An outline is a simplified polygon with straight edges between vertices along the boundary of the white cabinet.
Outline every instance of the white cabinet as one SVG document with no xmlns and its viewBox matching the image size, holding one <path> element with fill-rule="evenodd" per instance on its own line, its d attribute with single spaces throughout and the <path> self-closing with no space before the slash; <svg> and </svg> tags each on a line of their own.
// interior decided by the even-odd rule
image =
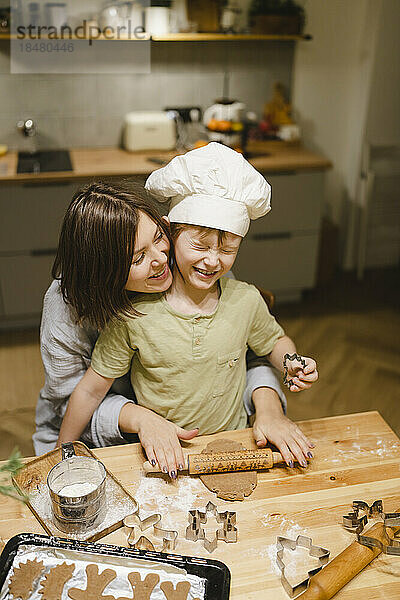
<svg viewBox="0 0 400 600">
<path fill-rule="evenodd" d="M 265 216 L 252 222 L 248 233 L 242 242 L 234 267 L 235 276 L 240 279 L 272 291 L 279 302 L 300 299 L 302 290 L 314 287 L 317 262 L 321 213 L 323 202 L 323 188 L 324 176 L 323 172 L 302 173 L 265 175 L 272 188 L 272 210 Z"/>
<path fill-rule="evenodd" d="M 321 210 L 323 202 L 323 172 L 265 174 L 272 187 L 272 210 L 268 215 L 252 222 L 249 232 L 243 241 L 234 268 L 236 277 L 272 291 L 280 302 L 299 298 L 303 289 L 314 287 L 317 260 Z M 51 269 L 56 251 L 61 223 L 66 210 L 79 183 L 68 184 L 12 185 L 0 187 L 0 328 L 39 324 L 43 296 L 51 280 Z"/>
<path fill-rule="evenodd" d="M 77 184 L 19 184 L 0 187 L 0 328 L 34 325 L 39 323 L 42 306 L 43 296 L 51 280 L 51 269 L 57 248 L 60 226 L 67 207 L 71 200 Z"/>
</svg>

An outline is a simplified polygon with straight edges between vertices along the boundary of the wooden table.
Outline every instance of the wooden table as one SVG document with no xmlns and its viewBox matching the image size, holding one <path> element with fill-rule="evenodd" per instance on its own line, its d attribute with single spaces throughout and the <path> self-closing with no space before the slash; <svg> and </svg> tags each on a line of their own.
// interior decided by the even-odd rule
<svg viewBox="0 0 400 600">
<path fill-rule="evenodd" d="M 221 541 L 213 554 L 209 555 L 199 543 L 184 540 L 188 508 L 203 508 L 209 499 L 216 501 L 214 494 L 206 490 L 198 478 L 180 477 L 177 483 L 167 483 L 159 477 L 144 478 L 140 467 L 144 459 L 140 445 L 110 447 L 96 450 L 96 454 L 105 464 L 137 498 L 144 510 L 158 508 L 163 515 L 165 527 L 175 526 L 180 533 L 175 553 L 206 557 L 221 560 L 227 564 L 232 574 L 231 596 L 232 600 L 283 600 L 288 598 L 270 561 L 277 535 L 296 535 L 302 533 L 311 536 L 315 544 L 328 548 L 333 558 L 353 540 L 353 535 L 342 528 L 342 516 L 349 511 L 353 500 L 364 500 L 370 504 L 376 499 L 383 499 L 385 512 L 392 512 L 400 507 L 400 440 L 376 411 L 356 414 L 306 421 L 299 424 L 305 433 L 316 442 L 315 457 L 307 469 L 276 467 L 268 472 L 259 472 L 257 489 L 245 501 L 233 503 L 217 500 L 218 510 L 237 510 L 238 532 L 239 538 L 237 544 L 226 544 Z M 394 600 L 400 598 L 400 557 L 381 555 L 336 595 L 337 600 L 376 599 Z M 20 532 L 44 533 L 27 507 L 9 498 L 0 497 L 0 534 L 5 540 Z M 250 429 L 201 437 L 190 443 L 190 451 L 198 452 L 212 439 L 224 437 L 241 441 L 248 448 L 254 447 Z M 126 532 L 121 529 L 101 540 L 106 543 L 126 545 Z"/>
</svg>

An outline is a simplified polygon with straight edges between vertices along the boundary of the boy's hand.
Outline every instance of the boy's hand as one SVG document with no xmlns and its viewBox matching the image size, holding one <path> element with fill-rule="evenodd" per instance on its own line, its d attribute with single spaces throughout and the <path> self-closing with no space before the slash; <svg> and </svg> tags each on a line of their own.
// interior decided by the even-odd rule
<svg viewBox="0 0 400 600">
<path fill-rule="evenodd" d="M 146 408 L 128 403 L 122 409 L 120 415 L 120 426 L 123 431 L 128 431 L 137 432 L 138 436 L 150 463 L 154 466 L 158 463 L 162 472 L 168 473 L 172 479 L 176 478 L 179 470 L 185 469 L 185 463 L 182 448 L 179 440 L 192 440 L 198 433 L 198 428 L 188 431 L 172 423 L 161 416 Z M 124 425 L 129 421 L 128 428 Z"/>
<path fill-rule="evenodd" d="M 259 448 L 265 447 L 268 441 L 277 447 L 286 463 L 290 467 L 294 467 L 294 461 L 297 460 L 302 467 L 307 467 L 307 459 L 313 457 L 311 450 L 315 446 L 305 435 L 298 426 L 282 413 L 278 414 L 273 414 L 257 411 L 255 420 L 253 426 L 253 435 Z"/>
<path fill-rule="evenodd" d="M 288 385 L 290 392 L 298 392 L 304 390 L 309 389 L 314 382 L 318 380 L 318 373 L 316 363 L 312 358 L 301 356 L 301 362 L 295 358 L 291 360 L 288 358 L 285 359 L 284 364 L 287 369 L 287 380 L 291 383 Z"/>
</svg>

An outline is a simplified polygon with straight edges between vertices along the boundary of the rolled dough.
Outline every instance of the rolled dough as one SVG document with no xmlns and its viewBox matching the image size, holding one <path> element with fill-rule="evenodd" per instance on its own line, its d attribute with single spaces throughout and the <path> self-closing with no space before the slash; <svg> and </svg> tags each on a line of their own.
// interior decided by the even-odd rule
<svg viewBox="0 0 400 600">
<path fill-rule="evenodd" d="M 204 485 L 222 499 L 232 501 L 241 501 L 252 493 L 257 484 L 257 471 L 237 471 L 228 473 L 202 474 L 200 478 Z M 223 438 L 210 442 L 201 453 L 225 452 L 241 450 L 245 450 L 244 446 L 239 442 Z"/>
</svg>

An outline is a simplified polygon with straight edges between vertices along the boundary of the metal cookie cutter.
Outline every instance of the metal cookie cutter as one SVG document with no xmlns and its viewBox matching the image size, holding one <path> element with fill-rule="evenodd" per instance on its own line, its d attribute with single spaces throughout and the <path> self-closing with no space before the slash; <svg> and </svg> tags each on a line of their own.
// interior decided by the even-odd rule
<svg viewBox="0 0 400 600">
<path fill-rule="evenodd" d="M 368 521 L 368 518 L 375 515 L 378 516 L 383 513 L 383 505 L 382 500 L 376 500 L 370 505 L 363 501 L 353 501 L 352 506 L 354 510 L 343 516 L 343 526 L 348 530 L 357 533 L 361 533 Z"/>
<path fill-rule="evenodd" d="M 330 554 L 329 550 L 313 545 L 310 537 L 298 535 L 295 541 L 294 540 L 280 536 L 277 537 L 277 544 L 276 563 L 281 572 L 281 583 L 290 598 L 293 598 L 308 588 L 310 578 L 321 570 L 324 565 L 328 562 Z M 315 568 L 309 571 L 306 578 L 302 581 L 294 586 L 291 585 L 285 575 L 285 565 L 283 561 L 283 554 L 285 549 L 294 551 L 298 547 L 304 547 L 309 551 L 309 555 L 319 559 L 319 565 Z"/>
<path fill-rule="evenodd" d="M 370 507 L 366 502 L 360 501 L 353 501 L 352 505 L 354 510 L 347 515 L 343 515 L 343 524 L 346 529 L 355 533 L 357 537 L 357 541 L 361 544 L 371 548 L 377 547 L 384 554 L 400 556 L 400 539 L 390 537 L 387 532 L 387 528 L 391 528 L 400 527 L 400 513 L 383 513 L 383 504 L 381 500 L 377 500 Z M 371 536 L 361 534 L 370 517 L 376 515 L 382 518 L 385 531 L 385 542 L 383 543 L 379 540 Z M 364 513 L 359 516 L 360 511 Z"/>
<path fill-rule="evenodd" d="M 304 368 L 306 367 L 306 363 L 304 359 L 299 355 L 296 353 L 291 354 L 286 353 L 284 356 L 283 363 L 284 370 L 283 375 L 283 382 L 290 390 L 290 388 L 293 384 L 293 379 L 288 379 L 288 373 L 287 360 L 293 361 L 295 360 L 299 362 L 303 369 Z"/>
<path fill-rule="evenodd" d="M 189 520 L 189 524 L 186 530 L 186 539 L 192 541 L 202 540 L 204 548 L 211 553 L 216 549 L 218 540 L 222 540 L 228 543 L 232 543 L 237 541 L 236 512 L 228 511 L 222 512 L 218 512 L 216 505 L 209 501 L 206 506 L 205 511 L 201 511 L 197 509 L 189 511 L 188 516 Z M 207 513 L 213 514 L 217 522 L 223 524 L 222 529 L 217 529 L 214 537 L 210 540 L 206 537 L 205 529 L 201 526 L 207 522 Z"/>
<path fill-rule="evenodd" d="M 168 552 L 174 550 L 177 542 L 178 532 L 175 530 L 164 529 L 161 525 L 162 515 L 158 513 L 155 513 L 143 519 L 140 518 L 139 513 L 139 508 L 132 514 L 127 516 L 123 521 L 124 526 L 131 529 L 127 540 L 129 546 L 138 549 L 154 550 L 154 546 L 150 540 L 146 537 L 142 535 L 135 543 L 135 529 L 138 524 L 140 531 L 143 531 L 151 527 L 153 528 L 153 534 L 162 539 L 162 545 L 161 552 Z"/>
</svg>

